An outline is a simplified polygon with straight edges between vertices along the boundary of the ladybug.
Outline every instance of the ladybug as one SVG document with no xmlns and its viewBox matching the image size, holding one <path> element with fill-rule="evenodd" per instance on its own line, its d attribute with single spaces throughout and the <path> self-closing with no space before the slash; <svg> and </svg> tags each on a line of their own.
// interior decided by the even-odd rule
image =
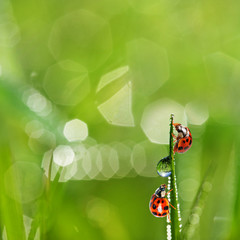
<svg viewBox="0 0 240 240">
<path fill-rule="evenodd" d="M 168 216 L 169 221 L 171 222 L 169 212 L 169 205 L 175 209 L 176 209 L 175 207 L 171 205 L 171 204 L 165 196 L 170 192 L 173 190 L 174 189 L 172 189 L 166 193 L 166 187 L 168 187 L 164 184 L 162 184 L 155 192 L 152 196 L 150 200 L 149 207 L 151 213 L 156 217 L 163 217 Z"/>
<path fill-rule="evenodd" d="M 174 153 L 178 152 L 179 153 L 183 153 L 190 149 L 190 148 L 192 144 L 192 136 L 190 131 L 189 128 L 182 125 L 178 123 L 173 123 L 173 125 L 178 133 L 178 134 L 176 137 L 173 133 L 173 136 L 176 142 L 174 148 Z"/>
</svg>

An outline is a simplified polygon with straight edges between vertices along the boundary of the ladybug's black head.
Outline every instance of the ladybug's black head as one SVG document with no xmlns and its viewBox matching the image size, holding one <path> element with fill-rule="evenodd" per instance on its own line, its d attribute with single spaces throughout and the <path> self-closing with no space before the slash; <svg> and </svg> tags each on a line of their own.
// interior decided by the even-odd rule
<svg viewBox="0 0 240 240">
<path fill-rule="evenodd" d="M 155 192 L 155 194 L 156 196 L 161 198 L 165 197 L 166 193 L 166 191 L 165 190 L 167 186 L 164 184 L 162 184 Z"/>
<path fill-rule="evenodd" d="M 186 127 L 180 124 L 176 124 L 178 125 L 175 125 L 175 128 L 178 133 L 178 138 L 182 138 L 188 136 L 189 136 L 189 129 Z"/>
</svg>

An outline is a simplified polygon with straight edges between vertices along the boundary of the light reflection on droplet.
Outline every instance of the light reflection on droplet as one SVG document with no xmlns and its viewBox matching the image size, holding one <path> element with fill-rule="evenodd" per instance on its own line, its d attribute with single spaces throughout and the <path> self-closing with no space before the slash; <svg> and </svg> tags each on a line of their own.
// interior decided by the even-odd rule
<svg viewBox="0 0 240 240">
<path fill-rule="evenodd" d="M 132 112 L 132 86 L 130 81 L 128 84 L 127 84 L 114 95 L 105 102 L 98 106 L 98 109 L 104 118 L 111 124 L 121 126 L 126 126 L 132 127 L 135 125 L 134 122 L 134 118 Z"/>
<path fill-rule="evenodd" d="M 191 102 L 186 105 L 185 110 L 189 123 L 193 124 L 194 125 L 201 125 L 206 122 L 209 116 L 208 109 L 207 105 L 205 104 L 201 101 L 193 101 L 195 102 Z"/>
<path fill-rule="evenodd" d="M 169 126 L 169 118 L 171 113 L 174 113 L 175 118 L 174 119 L 175 122 L 180 123 L 186 126 L 186 117 L 184 113 L 184 107 L 170 99 L 162 99 L 148 105 L 145 109 L 142 118 L 141 122 L 141 126 L 145 134 L 151 142 L 162 144 L 168 144 L 169 142 L 169 128 L 165 126 Z"/>
<path fill-rule="evenodd" d="M 172 171 L 171 159 L 170 156 L 166 156 L 168 157 L 165 157 L 158 162 L 156 169 L 157 169 L 157 173 L 162 177 L 167 177 L 171 175 Z"/>
<path fill-rule="evenodd" d="M 60 145 L 57 147 L 56 147 L 53 153 L 53 161 L 58 165 L 64 167 L 70 164 L 74 161 L 75 154 L 74 152 L 70 146 Z"/>
<path fill-rule="evenodd" d="M 82 141 L 86 139 L 88 135 L 88 128 L 86 123 L 78 119 L 74 119 L 74 120 L 69 121 L 65 124 L 63 134 L 64 132 L 64 135 L 69 142 L 78 141 Z"/>
<path fill-rule="evenodd" d="M 102 76 L 99 83 L 96 91 L 98 92 L 99 91 L 107 85 L 112 82 L 118 79 L 128 72 L 129 70 L 129 66 L 123 66 L 125 67 L 121 67 L 114 70 Z"/>
</svg>

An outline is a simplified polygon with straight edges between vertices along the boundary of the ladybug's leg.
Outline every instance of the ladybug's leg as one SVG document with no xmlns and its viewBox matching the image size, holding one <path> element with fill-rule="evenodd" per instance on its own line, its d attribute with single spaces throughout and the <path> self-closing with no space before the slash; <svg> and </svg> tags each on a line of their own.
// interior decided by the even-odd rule
<svg viewBox="0 0 240 240">
<path fill-rule="evenodd" d="M 175 136 L 172 132 L 173 141 L 174 143 L 178 140 L 176 134 Z"/>
<path fill-rule="evenodd" d="M 174 207 L 175 211 L 176 209 L 169 201 L 169 203 L 173 209 Z"/>
<path fill-rule="evenodd" d="M 177 136 L 172 133 L 173 138 L 176 140 L 177 138 Z"/>
<path fill-rule="evenodd" d="M 173 189 L 172 189 L 166 193 L 166 195 L 170 193 Z"/>
</svg>

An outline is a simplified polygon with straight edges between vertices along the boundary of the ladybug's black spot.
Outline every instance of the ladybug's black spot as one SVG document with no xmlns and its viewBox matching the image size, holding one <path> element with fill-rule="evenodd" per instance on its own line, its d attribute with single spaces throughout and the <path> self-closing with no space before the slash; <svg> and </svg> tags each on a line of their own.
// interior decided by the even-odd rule
<svg viewBox="0 0 240 240">
<path fill-rule="evenodd" d="M 187 142 L 190 140 L 187 138 L 186 141 Z"/>
<path fill-rule="evenodd" d="M 193 144 L 192 143 L 192 140 L 190 140 L 189 145 Z"/>
<path fill-rule="evenodd" d="M 183 149 L 186 150 L 190 147 L 188 146 Z"/>
<path fill-rule="evenodd" d="M 178 150 L 183 150 L 183 147 L 179 147 Z"/>
<path fill-rule="evenodd" d="M 185 140 L 181 141 L 184 143 L 185 143 Z"/>
<path fill-rule="evenodd" d="M 161 215 L 164 216 L 168 214 L 165 212 Z"/>
<path fill-rule="evenodd" d="M 160 214 L 159 212 L 158 216 L 162 216 L 161 212 Z"/>
<path fill-rule="evenodd" d="M 159 205 L 160 201 L 160 200 L 158 200 L 157 202 Z"/>
<path fill-rule="evenodd" d="M 152 206 L 153 209 L 156 209 L 156 205 L 154 203 Z"/>
<path fill-rule="evenodd" d="M 152 212 L 153 215 L 157 215 L 157 212 Z"/>
<path fill-rule="evenodd" d="M 162 200 L 162 203 L 164 203 L 164 200 Z"/>
<path fill-rule="evenodd" d="M 164 210 L 168 210 L 168 208 L 170 207 L 166 206 L 165 205 Z"/>
</svg>

